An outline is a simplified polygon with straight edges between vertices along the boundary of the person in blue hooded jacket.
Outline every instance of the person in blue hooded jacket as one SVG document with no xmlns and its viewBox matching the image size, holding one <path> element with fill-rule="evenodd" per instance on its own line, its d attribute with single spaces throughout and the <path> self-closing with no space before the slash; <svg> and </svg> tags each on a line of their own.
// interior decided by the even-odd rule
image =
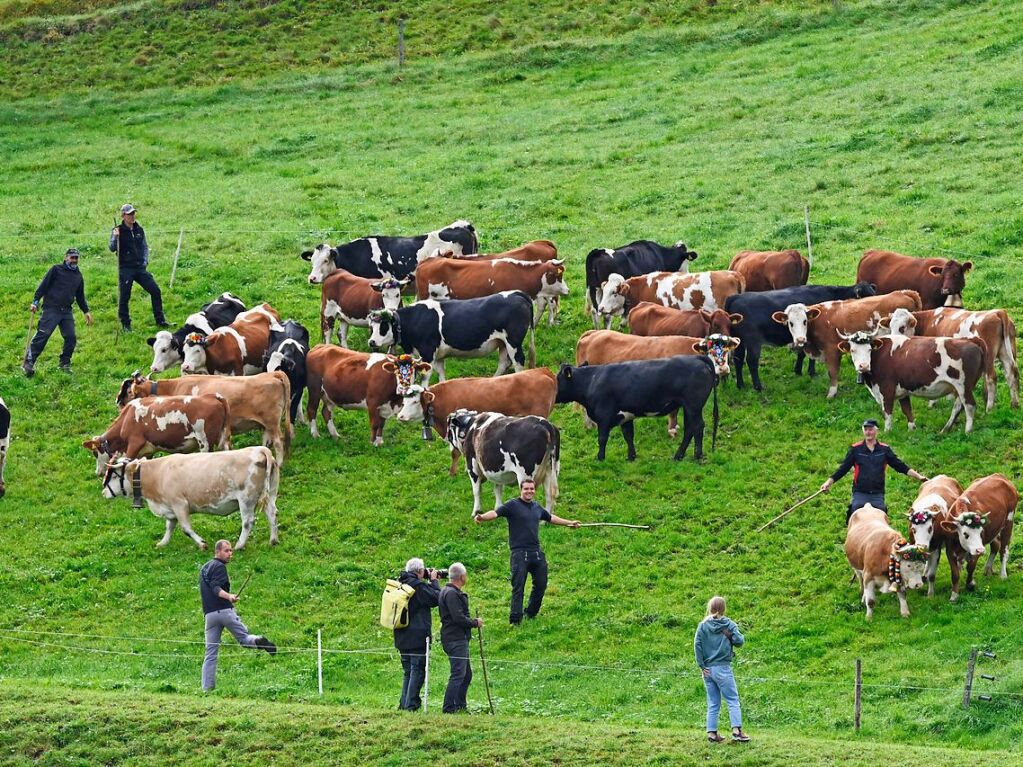
<svg viewBox="0 0 1023 767">
<path fill-rule="evenodd" d="M 722 697 L 726 703 L 732 728 L 732 739 L 739 742 L 747 742 L 751 739 L 743 732 L 741 710 L 737 688 L 731 666 L 733 647 L 742 646 L 745 640 L 736 623 L 725 616 L 726 602 L 723 597 L 714 596 L 708 602 L 706 615 L 697 628 L 694 639 L 694 649 L 696 661 L 702 672 L 707 698 L 707 711 L 706 726 L 708 740 L 714 744 L 725 740 L 717 731 Z"/>
</svg>

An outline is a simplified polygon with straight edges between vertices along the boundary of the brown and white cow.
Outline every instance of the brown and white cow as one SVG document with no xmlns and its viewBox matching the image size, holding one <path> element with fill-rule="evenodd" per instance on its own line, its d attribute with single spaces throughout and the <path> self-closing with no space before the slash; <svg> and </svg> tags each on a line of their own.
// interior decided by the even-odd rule
<svg viewBox="0 0 1023 767">
<path fill-rule="evenodd" d="M 760 292 L 804 285 L 807 283 L 811 264 L 798 250 L 791 249 L 782 251 L 740 251 L 732 260 L 728 268 L 743 275 L 746 285 L 745 292 Z"/>
<path fill-rule="evenodd" d="M 883 410 L 886 430 L 891 429 L 894 404 L 897 399 L 907 419 L 910 431 L 915 428 L 910 396 L 932 400 L 951 394 L 956 398 L 951 415 L 940 432 L 944 433 L 950 430 L 961 412 L 966 411 L 965 433 L 972 432 L 976 407 L 974 389 L 983 372 L 985 346 L 983 340 L 897 336 L 875 337 L 876 330 L 870 333 L 861 331 L 850 335 L 839 343 L 840 351 L 850 354 L 857 373 Z"/>
<path fill-rule="evenodd" d="M 353 275 L 345 270 L 339 269 L 322 281 L 320 319 L 321 323 L 322 343 L 331 343 L 335 321 L 339 321 L 338 334 L 339 344 L 348 349 L 347 330 L 349 326 L 369 327 L 369 312 L 379 309 L 396 309 L 401 306 L 401 291 L 412 280 L 411 276 L 403 280 L 366 278 Z"/>
<path fill-rule="evenodd" d="M 910 613 L 906 597 L 906 589 L 917 589 L 922 586 L 928 555 L 927 547 L 907 543 L 900 533 L 889 526 L 886 512 L 868 504 L 852 513 L 848 522 L 845 549 L 848 561 L 860 583 L 862 601 L 866 608 L 866 620 L 872 619 L 877 593 L 894 592 L 899 598 L 901 617 L 908 617 Z"/>
<path fill-rule="evenodd" d="M 165 535 L 156 545 L 162 547 L 167 545 L 177 524 L 202 550 L 207 548 L 206 542 L 191 528 L 191 513 L 202 513 L 223 516 L 239 511 L 242 522 L 242 530 L 234 550 L 243 549 L 254 526 L 257 509 L 262 506 L 270 527 L 270 544 L 278 544 L 277 500 L 279 481 L 279 468 L 270 450 L 261 446 L 226 451 L 205 456 L 187 455 L 167 456 L 152 460 L 129 460 L 122 458 L 108 466 L 104 475 L 103 496 L 109 499 L 121 496 L 133 497 L 139 506 L 144 499 L 153 515 L 166 519 Z"/>
<path fill-rule="evenodd" d="M 909 522 L 909 537 L 911 542 L 928 547 L 930 554 L 925 576 L 928 586 L 928 597 L 934 596 L 935 576 L 940 560 L 942 550 L 949 543 L 949 534 L 941 528 L 941 524 L 946 518 L 949 509 L 963 491 L 962 486 L 953 478 L 943 474 L 939 474 L 922 483 L 915 499 L 907 515 Z M 958 572 L 958 562 L 952 562 L 953 569 Z"/>
<path fill-rule="evenodd" d="M 157 451 L 176 452 L 209 452 L 214 449 L 230 448 L 231 430 L 231 417 L 229 404 L 223 397 L 212 395 L 178 395 L 174 396 L 150 396 L 132 400 L 104 433 L 83 442 L 83 447 L 93 453 L 96 459 L 96 475 L 102 477 L 106 465 L 115 455 L 122 454 L 129 459 L 151 455 Z"/>
<path fill-rule="evenodd" d="M 877 250 L 867 250 L 862 257 L 857 268 L 857 282 L 864 281 L 876 285 L 878 293 L 888 293 L 903 289 L 916 291 L 920 295 L 923 309 L 934 309 L 942 306 L 963 307 L 962 294 L 965 287 L 965 276 L 972 267 L 972 263 L 940 258 L 918 258 L 889 251 Z"/>
<path fill-rule="evenodd" d="M 403 397 L 402 405 L 396 417 L 399 422 L 422 422 L 424 439 L 432 439 L 430 427 L 443 437 L 446 433 L 448 415 L 460 409 L 482 412 L 496 412 L 509 416 L 522 416 L 533 415 L 547 418 L 552 411 L 557 393 L 556 377 L 547 367 L 540 367 L 498 377 L 450 379 L 427 387 L 420 384 L 409 386 Z M 450 476 L 457 474 L 460 453 L 452 446 Z"/>
<path fill-rule="evenodd" d="M 124 408 L 135 399 L 148 396 L 188 395 L 193 397 L 201 395 L 221 396 L 229 404 L 232 435 L 261 428 L 263 445 L 272 446 L 278 462 L 282 465 L 289 448 L 293 431 L 289 411 L 290 383 L 286 373 L 279 371 L 242 377 L 194 375 L 168 379 L 152 380 L 134 372 L 131 377 L 123 381 L 116 400 L 118 406 Z"/>
<path fill-rule="evenodd" d="M 988 412 L 994 408 L 997 386 L 996 373 L 994 363 L 996 358 L 1001 360 L 1005 378 L 1010 390 L 1011 406 L 1017 409 L 1020 405 L 1019 382 L 1015 325 L 1004 310 L 971 311 L 955 308 L 940 308 L 915 312 L 900 309 L 893 313 L 887 324 L 894 335 L 964 338 L 981 338 L 988 349 L 985 355 L 985 376 L 986 408 Z"/>
<path fill-rule="evenodd" d="M 430 366 L 407 355 L 396 356 L 379 353 L 368 354 L 328 345 L 316 345 L 308 354 L 306 359 L 308 396 L 306 412 L 312 437 L 319 437 L 316 417 L 322 399 L 322 412 L 330 436 L 334 439 L 340 438 L 333 420 L 333 409 L 367 410 L 371 431 L 371 445 L 382 446 L 385 420 L 397 411 L 405 390 L 414 383 L 416 375 L 430 371 Z"/>
<path fill-rule="evenodd" d="M 416 296 L 418 300 L 432 298 L 437 300 L 478 298 L 510 290 L 525 292 L 538 306 L 536 321 L 541 317 L 543 305 L 558 297 L 569 294 L 564 278 L 564 262 L 559 260 L 539 262 L 510 259 L 480 260 L 455 258 L 436 258 L 422 263 L 416 270 Z M 548 324 L 554 325 L 553 305 Z"/>
<path fill-rule="evenodd" d="M 952 570 L 952 602 L 958 598 L 960 565 L 963 560 L 967 560 L 967 591 L 973 591 L 975 587 L 975 570 L 980 556 L 988 545 L 991 550 L 985 566 L 985 575 L 992 575 L 995 555 L 1000 553 L 1001 565 L 1000 578 L 1007 579 L 1007 564 L 1014 523 L 1014 513 L 1019 501 L 1019 495 L 1015 485 L 1003 475 L 997 473 L 975 480 L 952 504 L 941 528 L 949 535 L 947 550 Z"/>
<path fill-rule="evenodd" d="M 646 301 L 680 309 L 703 309 L 709 311 L 724 307 L 726 298 L 745 291 L 744 278 L 738 272 L 724 270 L 690 273 L 668 272 L 654 272 L 627 279 L 617 274 L 611 274 L 601 287 L 600 297 L 596 311 L 605 317 L 605 327 L 609 328 L 613 316 L 627 316 L 633 307 L 641 302 Z"/>
<path fill-rule="evenodd" d="M 744 316 L 735 313 L 729 314 L 721 309 L 715 309 L 712 313 L 705 310 L 686 310 L 673 308 L 650 302 L 643 302 L 631 308 L 626 321 L 633 335 L 638 336 L 664 336 L 673 335 L 690 336 L 702 338 L 712 334 L 731 335 L 732 326 L 742 322 Z"/>
<path fill-rule="evenodd" d="M 921 307 L 920 296 L 913 291 L 901 290 L 890 294 L 843 300 L 827 301 L 807 306 L 801 303 L 791 304 L 783 311 L 777 311 L 772 314 L 772 319 L 779 324 L 786 325 L 792 338 L 794 348 L 803 350 L 814 359 L 823 359 L 827 367 L 830 383 L 827 399 L 834 398 L 838 390 L 838 377 L 842 355 L 839 344 L 847 334 L 875 329 L 898 308 L 905 308 L 915 312 Z"/>
<path fill-rule="evenodd" d="M 230 325 L 221 328 L 206 336 L 191 334 L 185 338 L 181 368 L 184 374 L 210 373 L 214 374 L 247 375 L 263 371 L 264 358 L 268 347 L 271 330 L 282 330 L 279 314 L 271 305 L 264 303 L 238 315 Z"/>
</svg>

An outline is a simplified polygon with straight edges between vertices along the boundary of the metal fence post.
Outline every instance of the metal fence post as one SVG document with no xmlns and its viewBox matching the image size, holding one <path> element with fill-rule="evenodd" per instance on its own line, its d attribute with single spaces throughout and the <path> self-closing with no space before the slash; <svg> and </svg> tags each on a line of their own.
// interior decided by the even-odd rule
<svg viewBox="0 0 1023 767">
<path fill-rule="evenodd" d="M 962 705 L 964 709 L 969 708 L 975 667 L 978 651 L 976 647 L 973 647 L 968 662 Z"/>
</svg>

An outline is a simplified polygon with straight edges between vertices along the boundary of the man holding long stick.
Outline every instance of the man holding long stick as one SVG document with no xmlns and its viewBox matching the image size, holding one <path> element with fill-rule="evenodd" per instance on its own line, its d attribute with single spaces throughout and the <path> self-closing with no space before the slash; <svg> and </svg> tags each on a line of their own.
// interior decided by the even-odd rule
<svg viewBox="0 0 1023 767">
<path fill-rule="evenodd" d="M 483 618 L 470 618 L 468 595 L 463 592 L 467 581 L 467 570 L 461 562 L 455 562 L 448 569 L 449 581 L 441 591 L 438 601 L 441 624 L 441 640 L 445 653 L 449 656 L 450 672 L 443 703 L 443 713 L 458 713 L 467 710 L 467 692 L 473 676 L 469 656 L 469 646 L 472 628 L 482 628 Z"/>
</svg>

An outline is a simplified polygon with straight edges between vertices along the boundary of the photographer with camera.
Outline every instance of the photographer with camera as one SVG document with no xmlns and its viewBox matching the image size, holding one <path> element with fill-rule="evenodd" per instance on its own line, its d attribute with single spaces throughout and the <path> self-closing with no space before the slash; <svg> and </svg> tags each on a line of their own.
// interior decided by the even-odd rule
<svg viewBox="0 0 1023 767">
<path fill-rule="evenodd" d="M 426 568 L 421 558 L 411 558 L 398 578 L 399 582 L 416 590 L 408 603 L 408 626 L 394 629 L 394 646 L 399 652 L 404 674 L 399 710 L 416 711 L 423 705 L 420 695 L 425 679 L 427 639 L 432 636 L 432 609 L 438 606 L 441 590 L 437 577 L 447 577 L 447 572 Z"/>
</svg>

